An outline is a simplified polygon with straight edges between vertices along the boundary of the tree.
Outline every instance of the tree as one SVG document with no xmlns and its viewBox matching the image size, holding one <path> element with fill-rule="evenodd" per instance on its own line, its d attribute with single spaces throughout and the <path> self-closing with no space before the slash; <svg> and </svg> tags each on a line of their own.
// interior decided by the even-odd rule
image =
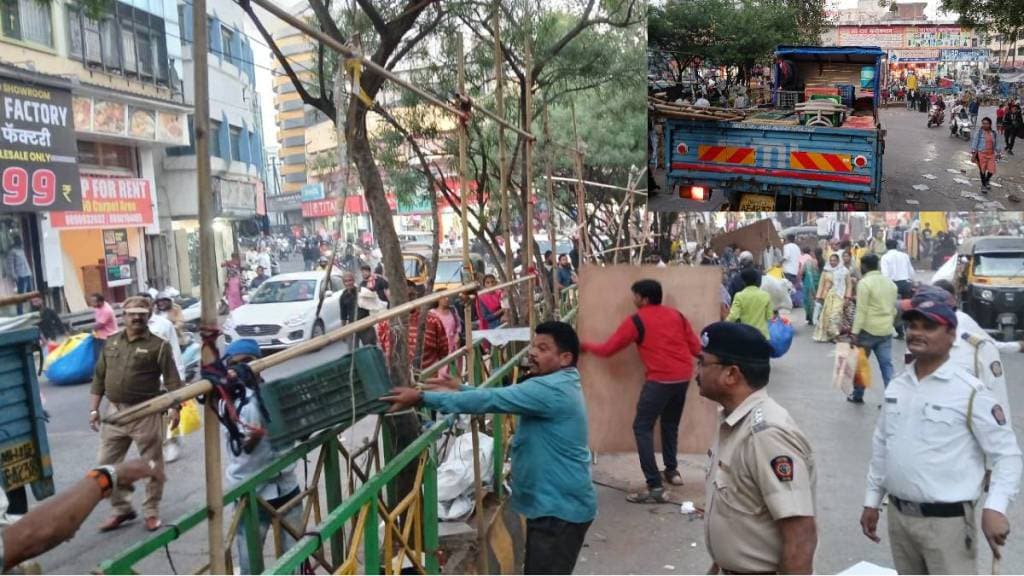
<svg viewBox="0 0 1024 576">
<path fill-rule="evenodd" d="M 1024 11 L 1019 0 L 942 0 L 941 7 L 944 11 L 959 13 L 958 23 L 965 27 L 985 33 L 995 33 L 1000 35 L 1011 44 L 1024 35 Z"/>
</svg>

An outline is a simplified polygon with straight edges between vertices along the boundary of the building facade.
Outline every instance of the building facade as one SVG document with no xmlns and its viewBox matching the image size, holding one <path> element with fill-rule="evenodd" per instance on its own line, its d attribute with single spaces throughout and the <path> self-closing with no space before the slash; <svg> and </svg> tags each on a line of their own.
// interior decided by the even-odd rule
<svg viewBox="0 0 1024 576">
<path fill-rule="evenodd" d="M 156 197 L 159 160 L 166 148 L 184 144 L 188 138 L 187 115 L 191 110 L 183 98 L 181 48 L 177 39 L 178 11 L 173 0 L 111 2 L 96 19 L 73 3 L 62 1 L 11 0 L 0 4 L 0 86 L 4 127 L 0 132 L 0 170 L 13 191 L 0 206 L 0 255 L 5 263 L 0 281 L 0 295 L 37 289 L 44 292 L 55 309 L 85 310 L 87 294 L 100 293 L 115 302 L 146 288 L 154 271 L 163 269 L 166 255 L 159 247 L 159 207 Z"/>
</svg>

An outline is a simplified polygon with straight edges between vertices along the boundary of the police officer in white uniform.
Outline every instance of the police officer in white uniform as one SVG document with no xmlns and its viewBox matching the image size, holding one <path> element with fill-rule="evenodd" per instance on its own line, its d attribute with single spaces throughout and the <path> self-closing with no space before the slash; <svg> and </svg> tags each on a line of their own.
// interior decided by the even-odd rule
<svg viewBox="0 0 1024 576">
<path fill-rule="evenodd" d="M 1007 421 L 1004 409 L 985 385 L 949 357 L 956 337 L 957 316 L 947 297 L 926 292 L 913 300 L 913 308 L 903 314 L 907 330 L 907 346 L 916 360 L 886 388 L 884 409 L 877 420 L 861 525 L 865 536 L 879 543 L 880 539 L 876 533 L 882 499 L 889 494 L 888 531 L 895 568 L 901 574 L 976 574 L 977 540 L 975 503 L 982 495 L 987 459 L 992 465 L 991 483 L 981 514 L 982 532 L 997 559 L 1010 529 L 1005 512 L 1017 493 L 1024 462 L 1012 428 Z"/>
</svg>

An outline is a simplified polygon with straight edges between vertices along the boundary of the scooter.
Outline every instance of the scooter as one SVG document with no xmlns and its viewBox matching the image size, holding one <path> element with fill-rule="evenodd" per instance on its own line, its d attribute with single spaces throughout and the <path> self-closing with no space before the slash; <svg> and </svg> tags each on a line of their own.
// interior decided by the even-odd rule
<svg viewBox="0 0 1024 576">
<path fill-rule="evenodd" d="M 940 126 L 944 120 L 944 111 L 935 104 L 932 104 L 929 113 L 927 123 L 927 127 L 930 128 L 934 126 Z"/>
<path fill-rule="evenodd" d="M 966 140 L 970 140 L 972 127 L 972 122 L 969 115 L 965 109 L 961 109 L 960 112 L 951 116 L 950 135 L 951 136 L 961 137 Z"/>
</svg>

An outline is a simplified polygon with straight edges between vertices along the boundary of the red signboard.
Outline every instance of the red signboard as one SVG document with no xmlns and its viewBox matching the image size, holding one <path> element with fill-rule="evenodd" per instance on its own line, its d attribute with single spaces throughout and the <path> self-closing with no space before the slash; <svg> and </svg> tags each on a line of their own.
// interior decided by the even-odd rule
<svg viewBox="0 0 1024 576">
<path fill-rule="evenodd" d="M 81 176 L 82 211 L 60 211 L 51 213 L 51 225 L 58 229 L 91 229 L 141 227 L 153 224 L 152 196 L 150 182 L 144 179 L 131 178 Z"/>
<path fill-rule="evenodd" d="M 337 215 L 337 210 L 336 199 L 325 199 L 308 202 L 302 202 L 302 214 L 303 218 L 322 218 Z"/>
</svg>

